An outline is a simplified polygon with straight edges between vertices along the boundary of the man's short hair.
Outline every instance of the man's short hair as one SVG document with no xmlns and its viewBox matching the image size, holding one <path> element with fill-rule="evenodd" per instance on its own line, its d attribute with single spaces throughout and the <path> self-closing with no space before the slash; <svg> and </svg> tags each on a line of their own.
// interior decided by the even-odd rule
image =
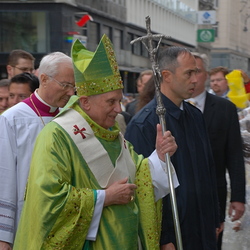
<svg viewBox="0 0 250 250">
<path fill-rule="evenodd" d="M 21 58 L 30 60 L 34 62 L 35 60 L 35 59 L 29 52 L 19 49 L 15 50 L 12 50 L 9 55 L 8 57 L 7 64 L 8 65 L 10 65 L 14 67 L 15 66 L 18 64 L 18 60 Z"/>
<path fill-rule="evenodd" d="M 160 71 L 166 69 L 174 73 L 179 64 L 177 60 L 178 56 L 182 54 L 186 54 L 187 53 L 191 55 L 191 53 L 187 48 L 183 47 L 176 46 L 172 46 L 170 47 L 169 47 L 160 51 L 158 58 L 159 67 Z"/>
<path fill-rule="evenodd" d="M 31 74 L 26 72 L 17 75 L 11 78 L 9 86 L 11 83 L 24 84 L 29 84 L 30 91 L 33 93 L 39 86 L 39 82 L 38 77 L 37 77 L 33 74 Z"/>
<path fill-rule="evenodd" d="M 225 77 L 229 72 L 228 68 L 221 66 L 218 67 L 214 68 L 209 71 L 209 74 L 210 76 L 215 74 L 219 72 L 222 72 Z"/>
<path fill-rule="evenodd" d="M 10 82 L 10 80 L 8 79 L 3 79 L 1 80 L 0 81 L 0 87 L 8 87 Z"/>
</svg>

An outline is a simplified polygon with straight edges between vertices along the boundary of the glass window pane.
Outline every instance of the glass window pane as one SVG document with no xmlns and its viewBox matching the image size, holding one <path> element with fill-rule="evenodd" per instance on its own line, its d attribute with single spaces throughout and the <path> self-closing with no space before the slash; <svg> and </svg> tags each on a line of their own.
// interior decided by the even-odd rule
<svg viewBox="0 0 250 250">
<path fill-rule="evenodd" d="M 134 48 L 134 54 L 137 55 L 141 55 L 141 50 L 142 52 L 141 46 L 141 42 L 137 42 L 133 44 Z M 136 39 L 140 36 L 135 36 L 135 40 Z"/>
<path fill-rule="evenodd" d="M 102 31 L 102 35 L 105 34 L 109 37 L 112 42 L 112 28 L 108 26 L 104 25 L 103 24 Z"/>
<path fill-rule="evenodd" d="M 92 22 L 90 22 L 88 23 L 89 27 L 87 36 L 88 38 L 88 42 L 89 42 L 87 46 L 87 48 L 93 50 L 91 51 L 95 51 L 96 47 L 99 42 L 100 38 L 100 25 L 98 23 Z"/>
<path fill-rule="evenodd" d="M 46 12 L 19 12 L 0 12 L 0 21 L 1 25 L 0 30 L 0 51 L 4 52 L 8 52 L 14 49 L 22 49 L 28 51 L 32 53 L 45 53 L 49 50 L 48 46 L 49 36 L 48 27 L 46 24 Z"/>
<path fill-rule="evenodd" d="M 123 37 L 123 32 L 121 30 L 115 29 L 114 32 L 114 46 L 115 50 L 118 50 L 123 49 L 123 45 L 122 41 Z"/>
<path fill-rule="evenodd" d="M 131 51 L 134 55 L 134 45 L 131 45 L 130 43 L 133 39 L 134 41 L 134 35 L 132 33 L 128 33 L 129 45 L 131 49 Z"/>
<path fill-rule="evenodd" d="M 148 57 L 148 51 L 144 45 L 142 47 L 142 56 L 147 57 Z"/>
</svg>

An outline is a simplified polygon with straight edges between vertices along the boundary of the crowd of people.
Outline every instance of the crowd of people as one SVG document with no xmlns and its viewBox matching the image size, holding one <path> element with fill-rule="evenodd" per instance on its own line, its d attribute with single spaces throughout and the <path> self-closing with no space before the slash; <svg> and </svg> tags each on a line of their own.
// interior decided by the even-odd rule
<svg viewBox="0 0 250 250">
<path fill-rule="evenodd" d="M 155 77 L 152 70 L 147 70 L 140 73 L 136 83 L 138 95 L 135 99 L 129 99 L 127 93 L 123 93 L 123 85 L 112 43 L 104 34 L 95 52 L 88 51 L 78 39 L 73 43 L 70 57 L 59 51 L 44 55 L 37 70 L 34 69 L 35 58 L 28 52 L 21 50 L 13 50 L 9 55 L 6 69 L 8 78 L 0 80 L 0 126 L 2 130 L 0 137 L 0 250 L 25 249 L 147 249 L 178 250 L 171 200 L 169 194 L 171 189 L 167 173 L 167 167 L 171 170 L 176 197 L 183 250 L 229 250 L 227 243 L 241 231 L 248 232 L 249 200 L 246 179 L 248 171 L 243 149 L 242 132 L 242 125 L 239 121 L 239 108 L 228 98 L 229 88 L 226 76 L 230 71 L 224 67 L 209 69 L 208 57 L 204 54 L 190 51 L 183 47 L 172 46 L 161 50 L 157 57 L 160 71 L 160 96 L 165 109 L 166 132 L 162 130 L 156 110 L 158 103 L 155 93 Z M 248 84 L 250 79 L 244 71 L 240 70 L 243 84 Z M 248 244 L 238 241 L 236 250 Z M 167 153 L 170 158 L 170 166 L 165 161 Z M 231 225 L 234 230 L 230 233 L 228 229 Z"/>
</svg>

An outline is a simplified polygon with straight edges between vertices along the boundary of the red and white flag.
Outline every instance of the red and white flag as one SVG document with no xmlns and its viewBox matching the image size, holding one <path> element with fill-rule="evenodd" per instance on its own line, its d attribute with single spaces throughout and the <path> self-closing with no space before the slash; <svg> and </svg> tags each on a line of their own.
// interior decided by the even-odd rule
<svg viewBox="0 0 250 250">
<path fill-rule="evenodd" d="M 89 20 L 92 21 L 93 21 L 93 18 L 89 15 L 84 15 L 80 20 L 76 22 L 77 25 L 81 27 L 83 27 Z"/>
</svg>

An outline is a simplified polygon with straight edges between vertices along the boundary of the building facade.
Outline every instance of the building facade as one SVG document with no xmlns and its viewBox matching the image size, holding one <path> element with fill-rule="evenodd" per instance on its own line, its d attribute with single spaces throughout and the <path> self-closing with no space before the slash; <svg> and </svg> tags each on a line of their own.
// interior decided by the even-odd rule
<svg viewBox="0 0 250 250">
<path fill-rule="evenodd" d="M 146 35 L 146 30 L 145 17 L 150 15 L 152 33 L 160 33 L 171 37 L 161 41 L 160 48 L 172 45 L 184 46 L 192 50 L 196 49 L 196 13 L 198 6 L 198 0 L 85 0 L 46 0 L 42 1 L 32 0 L 21 0 L 17 1 L 9 0 L 0 0 L 0 78 L 6 78 L 6 67 L 7 57 L 10 51 L 14 49 L 23 49 L 33 54 L 36 59 L 36 66 L 37 68 L 41 59 L 45 54 L 55 51 L 60 51 L 70 55 L 71 44 L 76 37 L 82 39 L 85 46 L 91 51 L 95 50 L 102 35 L 107 34 L 113 43 L 121 73 L 124 81 L 125 92 L 136 92 L 136 87 L 135 83 L 139 73 L 145 69 L 151 68 L 147 50 L 140 42 L 131 46 L 130 42 L 138 37 Z M 94 21 L 89 21 L 85 26 L 79 27 L 76 23 L 83 15 L 90 14 Z M 158 41 L 154 41 L 155 46 Z"/>
<path fill-rule="evenodd" d="M 242 69 L 250 75 L 250 49 L 249 45 L 250 37 L 250 20 L 248 20 L 250 16 L 250 1 L 248 0 L 244 1 L 240 0 L 210 0 L 206 1 L 202 0 L 200 3 L 200 9 L 212 9 L 216 10 L 216 19 L 217 21 L 215 25 L 211 26 L 211 28 L 215 29 L 215 41 L 208 45 L 210 50 L 210 56 L 211 60 L 210 65 L 211 68 L 219 66 L 224 66 L 230 69 L 228 70 L 238 69 Z"/>
</svg>

